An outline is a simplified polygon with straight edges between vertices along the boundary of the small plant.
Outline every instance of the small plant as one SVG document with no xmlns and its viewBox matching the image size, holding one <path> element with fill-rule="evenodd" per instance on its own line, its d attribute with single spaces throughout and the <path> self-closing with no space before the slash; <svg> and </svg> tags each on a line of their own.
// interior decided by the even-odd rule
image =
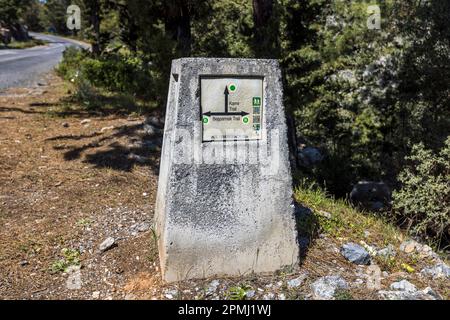
<svg viewBox="0 0 450 320">
<path fill-rule="evenodd" d="M 353 300 L 353 297 L 349 290 L 343 289 L 339 289 L 335 291 L 334 298 L 337 300 Z"/>
<path fill-rule="evenodd" d="M 450 186 L 449 182 L 450 172 L 450 137 L 448 137 L 444 148 L 437 155 L 430 150 L 425 149 L 424 145 L 420 144 L 413 147 L 411 156 L 406 158 L 411 164 L 400 174 L 399 179 L 403 186 L 403 188 L 393 194 L 395 211 L 399 217 L 404 219 L 410 225 L 410 231 L 417 235 L 424 236 L 432 236 L 439 245 L 444 238 L 450 237 Z"/>
<path fill-rule="evenodd" d="M 246 286 L 236 286 L 229 288 L 229 289 L 226 295 L 228 299 L 233 300 L 244 300 L 246 296 L 246 292 L 251 289 L 250 287 Z"/>
<path fill-rule="evenodd" d="M 64 259 L 60 259 L 60 260 L 53 262 L 50 269 L 52 273 L 64 272 L 65 271 L 67 267 L 66 263 Z"/>
<path fill-rule="evenodd" d="M 78 226 L 86 227 L 90 225 L 92 222 L 92 220 L 88 218 L 83 218 L 77 221 L 77 223 Z"/>
<path fill-rule="evenodd" d="M 397 261 L 396 261 L 395 257 L 391 256 L 385 256 L 387 257 L 380 256 L 376 256 L 375 259 L 377 265 L 379 265 L 382 270 L 384 270 L 391 271 L 395 269 L 397 265 Z"/>
<path fill-rule="evenodd" d="M 77 250 L 73 249 L 63 248 L 61 251 L 63 258 L 60 259 L 52 263 L 50 270 L 53 273 L 61 272 L 65 272 L 69 266 L 76 266 L 80 265 L 80 252 Z"/>
</svg>

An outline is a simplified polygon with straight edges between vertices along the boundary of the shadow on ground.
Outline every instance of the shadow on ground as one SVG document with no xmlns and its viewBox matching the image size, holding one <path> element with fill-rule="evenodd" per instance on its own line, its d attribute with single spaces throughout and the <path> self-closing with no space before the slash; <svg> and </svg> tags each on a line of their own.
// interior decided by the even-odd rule
<svg viewBox="0 0 450 320">
<path fill-rule="evenodd" d="M 115 128 L 111 131 L 107 133 L 96 132 L 86 135 L 63 135 L 50 138 L 46 141 L 54 141 L 65 142 L 63 141 L 78 142 L 88 140 L 83 145 L 68 145 L 63 143 L 52 148 L 63 152 L 63 156 L 66 161 L 73 161 L 83 158 L 82 162 L 90 164 L 97 168 L 107 168 L 116 170 L 130 172 L 134 166 L 143 166 L 148 167 L 157 175 L 159 167 L 160 149 L 162 144 L 161 129 L 158 128 L 155 133 L 150 134 L 146 133 L 145 128 L 146 124 L 142 122 L 138 124 L 124 125 Z"/>
<path fill-rule="evenodd" d="M 300 251 L 300 266 L 308 254 L 309 249 L 317 238 L 319 234 L 320 224 L 318 219 L 311 209 L 300 204 L 295 201 L 295 216 L 298 235 L 298 243 Z"/>
</svg>

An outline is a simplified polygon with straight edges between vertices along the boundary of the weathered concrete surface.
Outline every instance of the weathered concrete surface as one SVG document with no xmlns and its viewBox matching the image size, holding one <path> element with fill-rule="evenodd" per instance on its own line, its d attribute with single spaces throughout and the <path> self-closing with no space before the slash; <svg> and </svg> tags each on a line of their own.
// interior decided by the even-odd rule
<svg viewBox="0 0 450 320">
<path fill-rule="evenodd" d="M 216 59 L 186 58 L 173 61 L 168 101 L 155 216 L 163 278 L 169 282 L 192 278 L 227 275 L 236 276 L 253 272 L 260 273 L 272 272 L 285 266 L 295 265 L 298 261 L 298 250 L 292 198 L 292 184 L 288 156 L 287 133 L 282 97 L 281 74 L 276 60 Z M 203 75 L 219 75 L 264 76 L 264 92 L 263 139 L 255 141 L 202 142 L 199 87 L 199 77 Z M 226 148 L 227 152 L 222 152 L 220 148 Z M 229 150 L 236 152 L 230 156 Z"/>
</svg>

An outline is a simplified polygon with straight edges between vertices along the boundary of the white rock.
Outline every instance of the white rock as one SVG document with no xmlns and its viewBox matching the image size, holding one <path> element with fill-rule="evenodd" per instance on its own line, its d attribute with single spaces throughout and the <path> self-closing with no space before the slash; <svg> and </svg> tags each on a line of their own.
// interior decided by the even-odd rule
<svg viewBox="0 0 450 320">
<path fill-rule="evenodd" d="M 169 290 L 165 290 L 164 295 L 167 299 L 174 299 L 174 297 L 178 295 L 178 290 L 174 289 L 167 289 Z"/>
<path fill-rule="evenodd" d="M 100 295 L 100 292 L 98 291 L 96 291 L 92 293 L 92 298 L 94 299 L 98 299 Z"/>
<path fill-rule="evenodd" d="M 342 277 L 338 276 L 327 276 L 317 279 L 311 286 L 312 291 L 313 295 L 313 298 L 317 300 L 330 300 L 334 299 L 334 295 L 338 289 L 348 289 L 348 285 L 346 281 Z"/>
<path fill-rule="evenodd" d="M 406 280 L 402 280 L 398 282 L 396 282 L 391 284 L 390 287 L 391 290 L 402 291 L 412 292 L 416 292 L 417 290 L 416 286 L 410 283 L 410 282 Z"/>
<path fill-rule="evenodd" d="M 208 286 L 207 291 L 208 294 L 210 294 L 216 291 L 218 287 L 220 284 L 221 283 L 217 280 L 213 280 Z"/>
<path fill-rule="evenodd" d="M 301 285 L 305 280 L 307 278 L 307 274 L 303 274 L 298 277 L 290 280 L 287 283 L 288 288 L 295 288 L 301 286 Z"/>
<path fill-rule="evenodd" d="M 152 125 L 148 124 L 144 124 L 143 128 L 146 135 L 150 135 L 149 136 L 158 134 L 160 131 L 160 130 Z"/>
<path fill-rule="evenodd" d="M 431 276 L 435 279 L 440 278 L 449 278 L 450 276 L 450 268 L 447 264 L 443 263 L 439 263 L 432 267 L 426 268 L 424 268 L 421 272 L 422 274 Z"/>
<path fill-rule="evenodd" d="M 135 153 L 131 153 L 127 155 L 129 160 L 133 160 L 139 163 L 145 163 L 147 160 L 147 158 L 139 155 L 133 154 Z"/>
<path fill-rule="evenodd" d="M 115 239 L 113 237 L 109 237 L 106 239 L 100 244 L 99 249 L 102 252 L 104 252 L 108 250 L 113 247 L 115 243 Z"/>
<path fill-rule="evenodd" d="M 110 126 L 108 127 L 104 127 L 99 131 L 102 133 L 106 132 L 107 131 L 113 130 L 115 128 L 114 126 Z"/>
<path fill-rule="evenodd" d="M 376 251 L 376 255 L 380 256 L 384 258 L 394 257 L 396 255 L 394 246 L 390 244 L 388 246 L 382 249 L 377 252 Z"/>
<path fill-rule="evenodd" d="M 400 246 L 400 250 L 406 253 L 411 253 L 420 248 L 421 248 L 421 245 L 417 242 L 413 240 L 408 240 L 403 242 L 402 242 Z"/>
<path fill-rule="evenodd" d="M 275 296 L 275 294 L 273 293 L 268 293 L 263 296 L 263 300 L 274 300 Z"/>
</svg>

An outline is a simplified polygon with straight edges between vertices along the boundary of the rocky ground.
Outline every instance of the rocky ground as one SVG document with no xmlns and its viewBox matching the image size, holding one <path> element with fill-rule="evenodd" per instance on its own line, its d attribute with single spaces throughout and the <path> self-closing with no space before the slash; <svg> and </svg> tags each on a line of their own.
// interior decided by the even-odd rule
<svg viewBox="0 0 450 320">
<path fill-rule="evenodd" d="M 170 285 L 161 283 L 152 222 L 157 183 L 162 124 L 157 115 L 146 119 L 115 114 L 91 114 L 72 107 L 66 99 L 71 88 L 57 77 L 51 74 L 36 87 L 8 90 L 0 94 L 0 299 L 450 299 L 450 270 L 443 257 L 438 255 L 429 247 L 404 237 L 398 232 L 398 242 L 375 245 L 371 242 L 370 228 L 364 231 L 367 236 L 365 241 L 350 238 L 341 238 L 330 232 L 321 232 L 313 239 L 301 237 L 302 259 L 300 265 L 293 269 L 282 270 L 272 275 L 187 281 Z M 306 207 L 298 207 L 298 215 L 307 217 L 316 213 Z M 392 260 L 405 261 L 398 270 L 389 265 Z M 332 219 L 333 212 L 322 212 L 323 219 Z"/>
</svg>

